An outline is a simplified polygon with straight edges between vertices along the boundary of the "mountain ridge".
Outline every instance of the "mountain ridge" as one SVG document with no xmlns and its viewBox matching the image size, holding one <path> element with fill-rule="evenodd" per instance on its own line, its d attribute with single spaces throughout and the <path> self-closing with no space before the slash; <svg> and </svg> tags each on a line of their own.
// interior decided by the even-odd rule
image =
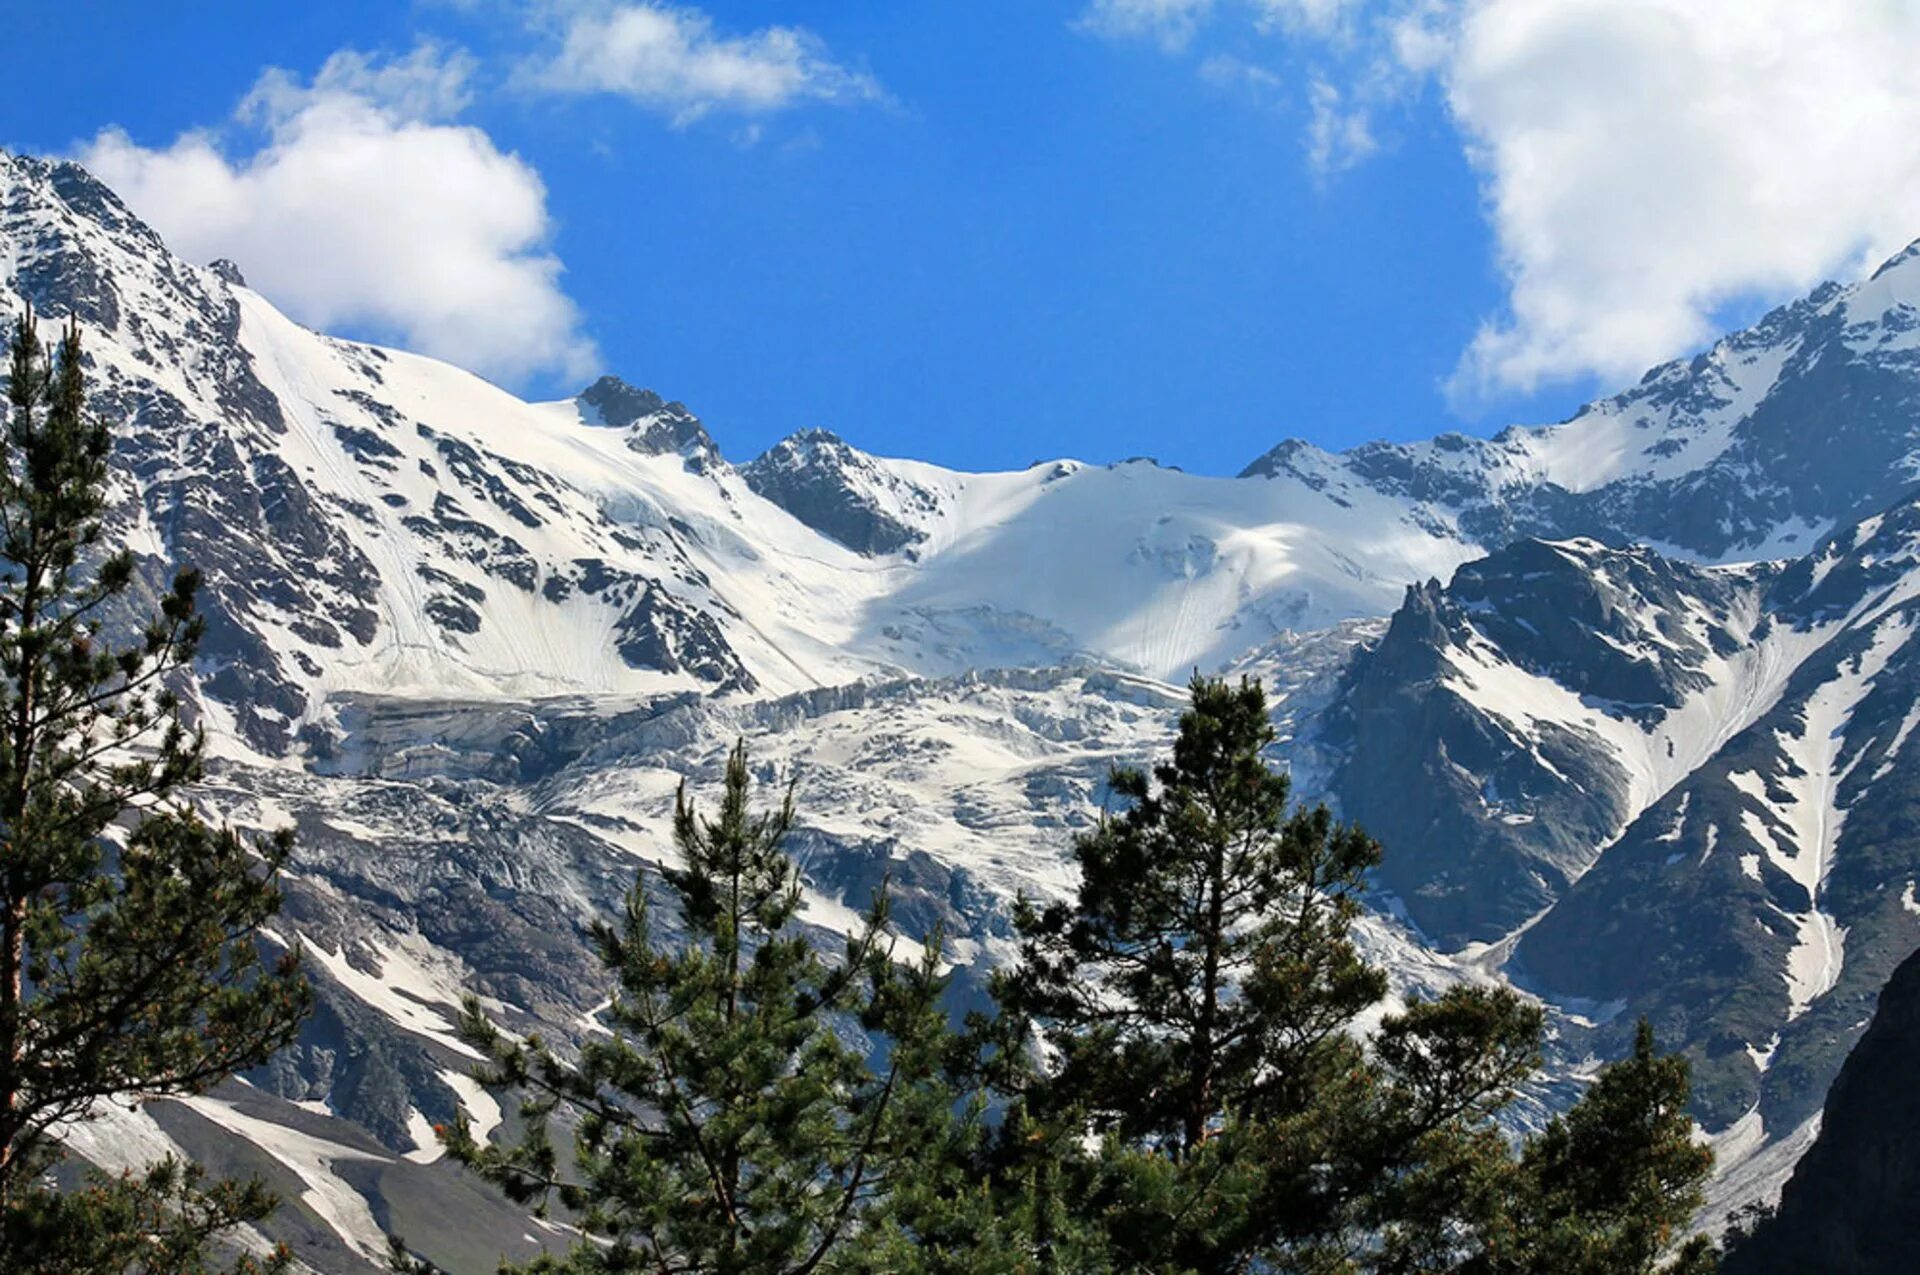
<svg viewBox="0 0 1920 1275">
<path fill-rule="evenodd" d="M 117 425 L 109 535 L 129 544 L 156 586 L 177 563 L 203 567 L 208 628 L 194 704 L 215 738 L 207 805 L 243 827 L 297 827 L 284 936 L 311 951 L 323 1009 L 285 1058 L 192 1108 L 160 1103 L 138 1145 L 187 1145 L 274 1179 L 311 1263 L 332 1271 L 378 1264 L 379 1219 L 466 1194 L 424 1130 L 460 1103 L 484 1112 L 447 1027 L 460 989 L 475 988 L 515 1028 L 577 1036 L 606 994 L 583 931 L 663 849 L 678 780 L 707 792 L 733 739 L 747 737 L 761 773 L 799 779 L 807 921 L 827 938 L 890 876 L 904 923 L 944 927 L 968 988 L 1010 949 L 1005 907 L 1016 891 L 1056 897 L 1070 884 L 1069 838 L 1102 808 L 1105 770 L 1163 748 L 1194 668 L 1265 681 L 1298 790 L 1381 834 L 1389 853 L 1361 938 L 1404 998 L 1465 981 L 1508 980 L 1550 1008 L 1549 1065 L 1520 1118 L 1537 1123 L 1643 1013 L 1696 1060 L 1700 1117 L 1736 1163 L 1794 1144 L 1903 943 L 1920 943 L 1905 758 L 1920 714 L 1920 647 L 1907 651 L 1920 585 L 1920 266 L 1911 249 L 1860 285 L 1830 285 L 1558 425 L 1330 452 L 1283 442 L 1238 478 L 1195 476 L 1148 462 L 1051 461 L 988 475 L 869 455 L 824 431 L 801 431 L 739 466 L 686 406 L 609 376 L 559 402 L 527 403 L 459 368 L 302 329 L 224 268 L 183 263 L 111 193 L 76 166 L 0 154 L 0 275 L 9 305 L 82 322 L 97 411 Z M 528 1250 L 527 1227 L 488 1213 L 476 1237 L 401 1227 L 445 1262 Z"/>
<path fill-rule="evenodd" d="M 1862 285 L 1826 288 L 1556 426 L 1508 429 L 1490 441 L 1449 434 L 1422 445 L 1367 444 L 1340 454 L 1284 443 L 1238 479 L 1208 479 L 1135 463 L 1046 462 L 1023 471 L 973 475 L 864 453 L 825 433 L 800 431 L 738 468 L 685 406 L 606 378 L 571 401 L 530 405 L 427 359 L 307 334 L 221 272 L 177 263 L 117 200 L 74 165 L 7 158 L 15 294 L 81 317 L 131 354 L 116 391 L 123 416 L 164 413 L 193 420 L 210 447 L 233 451 L 223 473 L 252 468 L 262 509 L 294 504 L 282 524 L 327 571 L 311 582 L 281 567 L 301 613 L 290 657 L 259 616 L 234 617 L 235 657 L 289 720 L 240 723 L 252 744 L 284 752 L 326 689 L 303 667 L 398 644 L 419 652 L 438 642 L 472 651 L 468 689 L 551 679 L 555 666 L 593 667 L 599 651 L 529 651 L 495 639 L 505 624 L 607 644 L 636 675 L 596 673 L 610 690 L 668 677 L 684 687 L 788 687 L 858 676 L 1091 657 L 1169 678 L 1192 666 L 1222 667 L 1271 636 L 1391 612 L 1406 582 L 1437 577 L 1521 535 L 1649 542 L 1703 561 L 1782 554 L 1895 497 L 1920 467 L 1920 430 L 1877 431 L 1874 448 L 1829 448 L 1854 468 L 1848 481 L 1798 482 L 1769 431 L 1774 400 L 1816 396 L 1802 381 L 1838 363 L 1875 385 L 1913 370 L 1912 326 L 1881 322 L 1871 342 L 1859 334 L 1868 312 L 1909 314 L 1905 256 Z M 183 385 L 143 376 L 170 358 L 190 371 Z M 423 420 L 395 399 L 458 406 Z M 1086 546 L 1082 562 L 1056 565 L 1073 532 Z M 1873 388 L 1885 408 L 1914 401 L 1906 380 L 1896 394 Z M 751 497 L 781 509 L 806 531 L 780 527 Z M 462 680 L 446 660 L 421 689 Z M 623 449 L 592 442 L 591 424 L 621 438 Z M 417 541 L 398 560 L 373 542 Z M 1689 510 L 1726 511 L 1704 530 Z M 838 588 L 799 567 L 818 561 Z M 147 314 L 186 319 L 163 332 Z"/>
</svg>

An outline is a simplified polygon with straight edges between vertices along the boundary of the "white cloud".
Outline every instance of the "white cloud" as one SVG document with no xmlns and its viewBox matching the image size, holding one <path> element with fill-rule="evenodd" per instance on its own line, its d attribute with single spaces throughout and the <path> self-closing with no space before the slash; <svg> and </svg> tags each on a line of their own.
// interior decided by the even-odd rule
<svg viewBox="0 0 1920 1275">
<path fill-rule="evenodd" d="M 406 58 L 381 60 L 356 50 L 343 49 L 330 56 L 307 87 L 283 68 L 268 68 L 238 110 L 242 118 L 256 118 L 269 124 L 295 116 L 318 100 L 357 99 L 409 120 L 451 119 L 471 104 L 470 80 L 476 66 L 473 58 L 463 50 L 446 50 L 433 43 L 421 43 Z"/>
<path fill-rule="evenodd" d="M 1510 314 L 1485 325 L 1462 362 L 1455 388 L 1468 397 L 1590 374 L 1624 378 L 1710 339 L 1714 311 L 1735 300 L 1792 296 L 1825 277 L 1859 272 L 1920 233 L 1920 5 L 1887 2 L 1806 4 L 1801 0 L 1478 0 L 1463 13 L 1444 71 L 1451 105 L 1483 180 L 1509 292 Z"/>
<path fill-rule="evenodd" d="M 760 116 L 807 102 L 845 103 L 885 101 L 886 93 L 871 75 L 833 61 L 822 39 L 802 28 L 771 26 L 743 35 L 720 34 L 709 17 L 695 8 L 658 3 L 569 6 L 559 15 L 562 31 L 559 50 L 522 68 L 521 82 L 540 90 L 564 94 L 614 93 L 667 114 L 680 125 L 716 111 Z"/>
<path fill-rule="evenodd" d="M 1199 66 L 1199 72 L 1203 80 L 1223 90 L 1239 92 L 1256 101 L 1266 101 L 1281 89 L 1283 84 L 1281 77 L 1264 67 L 1247 62 L 1228 54 L 1216 54 L 1206 58 Z"/>
<path fill-rule="evenodd" d="M 1434 73 L 1442 69 L 1453 51 L 1457 0 L 1412 0 L 1400 9 L 1386 17 L 1377 29 L 1384 33 L 1384 60 L 1404 74 L 1418 77 Z"/>
<path fill-rule="evenodd" d="M 1212 12 L 1215 0 L 1091 0 L 1078 23 L 1086 31 L 1113 38 L 1151 38 L 1170 51 L 1184 48 L 1191 40 L 1199 26 Z"/>
<path fill-rule="evenodd" d="M 590 371 L 598 358 L 559 282 L 562 263 L 545 248 L 552 230 L 543 183 L 531 165 L 498 149 L 482 130 L 450 122 L 465 105 L 471 62 L 463 55 L 424 46 L 403 60 L 380 61 L 352 51 L 336 53 L 307 85 L 280 69 L 266 72 L 239 108 L 233 130 L 185 134 L 163 148 L 143 147 L 117 128 L 104 131 L 82 147 L 79 158 L 189 259 L 233 258 L 259 290 L 301 321 L 320 328 L 366 330 L 502 380 L 517 381 L 544 371 L 579 377 Z M 236 155 L 232 138 L 248 138 L 252 145 Z"/>
<path fill-rule="evenodd" d="M 1365 70 L 1340 77 L 1338 84 L 1325 67 L 1315 64 L 1301 80 L 1306 89 L 1297 105 L 1304 108 L 1303 145 L 1315 178 L 1322 178 L 1355 165 L 1379 149 L 1372 125 L 1376 111 L 1399 93 L 1407 77 L 1401 59 L 1379 56 L 1363 46 L 1365 0 L 1089 0 L 1077 24 L 1082 30 L 1110 39 L 1152 39 L 1170 54 L 1185 52 L 1210 21 L 1220 27 L 1235 21 L 1254 32 L 1304 44 L 1332 60 L 1361 63 Z M 1202 49 L 1197 52 L 1199 77 L 1217 88 L 1235 89 L 1263 104 L 1273 102 L 1284 79 L 1270 68 L 1236 53 Z"/>
<path fill-rule="evenodd" d="M 1425 83 L 1438 82 L 1481 186 L 1508 302 L 1465 351 L 1449 389 L 1463 405 L 1557 381 L 1627 378 L 1709 341 L 1729 305 L 1786 299 L 1823 280 L 1863 272 L 1920 233 L 1920 0 L 1218 0 L 1098 0 L 1093 9 L 1165 9 L 1185 15 L 1169 50 L 1185 49 L 1207 19 L 1270 35 L 1307 67 L 1305 150 L 1316 174 L 1338 171 L 1379 151 L 1377 122 Z M 1154 34 L 1144 20 L 1095 28 L 1114 35 Z"/>
<path fill-rule="evenodd" d="M 1345 31 L 1346 25 L 1356 10 L 1362 7 L 1362 0 L 1251 0 L 1252 5 L 1266 25 L 1307 32 L 1324 37 Z"/>
<path fill-rule="evenodd" d="M 1308 160 L 1316 173 L 1323 175 L 1349 168 L 1363 161 L 1379 148 L 1372 131 L 1370 111 L 1366 105 L 1354 105 L 1346 101 L 1342 91 L 1324 78 L 1316 77 L 1310 85 L 1309 98 L 1311 113 L 1307 134 Z"/>
<path fill-rule="evenodd" d="M 1351 14 L 1362 5 L 1362 0 L 1208 0 L 1089 0 L 1077 24 L 1091 33 L 1117 39 L 1150 38 L 1170 51 L 1184 50 L 1205 23 L 1220 13 L 1240 13 L 1264 29 L 1305 33 L 1325 38 L 1343 31 Z"/>
</svg>

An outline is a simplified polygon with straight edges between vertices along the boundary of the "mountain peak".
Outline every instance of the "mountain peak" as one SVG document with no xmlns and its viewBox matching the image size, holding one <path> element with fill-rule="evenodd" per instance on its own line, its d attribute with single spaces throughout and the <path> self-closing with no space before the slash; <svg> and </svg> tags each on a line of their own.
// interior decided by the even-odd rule
<svg viewBox="0 0 1920 1275">
<path fill-rule="evenodd" d="M 0 151 L 0 170 L 9 170 L 16 180 L 46 184 L 79 213 L 101 221 L 103 212 L 124 217 L 130 216 L 124 204 L 112 190 L 76 162 Z"/>
<path fill-rule="evenodd" d="M 820 427 L 806 427 L 793 432 L 775 444 L 762 457 L 778 454 L 786 455 L 823 451 L 835 453 L 843 458 L 854 457 L 866 458 L 867 454 L 848 443 L 833 431 Z"/>
<path fill-rule="evenodd" d="M 1613 543 L 1647 539 L 1689 557 L 1722 562 L 1798 556 L 1828 530 L 1885 506 L 1907 489 L 1920 469 L 1920 436 L 1911 366 L 1920 342 L 1920 242 L 1861 282 L 1823 284 L 1698 353 L 1653 367 L 1631 388 L 1587 404 L 1560 425 L 1508 427 L 1490 440 L 1446 433 L 1423 442 L 1362 444 L 1335 455 L 1290 438 L 1248 465 L 1242 477 L 1286 478 L 1337 501 L 1378 494 L 1423 505 L 1423 516 L 1451 525 L 1489 551 L 1523 535 L 1561 537 L 1577 529 Z"/>
<path fill-rule="evenodd" d="M 1886 259 L 1869 277 L 1868 282 L 1873 282 L 1889 272 L 1920 256 L 1920 239 L 1916 239 L 1901 250 Z"/>
<path fill-rule="evenodd" d="M 659 394 L 650 389 L 636 387 L 609 373 L 602 376 L 578 394 L 575 399 L 582 406 L 582 419 L 591 425 L 613 428 L 624 428 L 643 418 L 661 413 L 669 406 Z"/>
<path fill-rule="evenodd" d="M 793 432 L 741 470 L 751 489 L 811 527 L 859 553 L 872 556 L 904 551 L 912 557 L 913 547 L 928 538 L 920 522 L 940 509 L 939 495 L 821 428 Z"/>
<path fill-rule="evenodd" d="M 588 426 L 629 430 L 628 447 L 645 455 L 662 455 L 677 451 L 694 471 L 703 472 L 723 459 L 719 449 L 698 418 L 682 402 L 665 400 L 653 390 L 633 386 L 615 375 L 604 375 L 575 396 L 582 420 Z"/>
<path fill-rule="evenodd" d="M 1274 478 L 1286 473 L 1298 473 L 1297 462 L 1303 459 L 1325 454 L 1317 446 L 1301 438 L 1288 437 L 1246 465 L 1236 477 L 1245 478 Z"/>
</svg>

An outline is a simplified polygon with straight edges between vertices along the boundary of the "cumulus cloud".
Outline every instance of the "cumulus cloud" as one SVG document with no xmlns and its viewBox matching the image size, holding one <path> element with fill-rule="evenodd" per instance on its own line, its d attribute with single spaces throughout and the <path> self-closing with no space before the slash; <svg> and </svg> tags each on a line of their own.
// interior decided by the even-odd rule
<svg viewBox="0 0 1920 1275">
<path fill-rule="evenodd" d="M 546 248 L 553 229 L 540 176 L 526 161 L 498 149 L 484 131 L 454 122 L 467 103 L 471 61 L 464 55 L 425 45 L 403 59 L 383 61 L 350 51 L 334 54 L 308 84 L 280 69 L 264 74 L 224 130 L 187 133 L 164 147 L 143 147 L 119 129 L 106 129 L 81 148 L 78 157 L 189 259 L 234 258 L 252 285 L 303 322 L 324 329 L 360 329 L 497 378 L 513 382 L 547 371 L 578 378 L 591 370 L 598 356 L 581 330 L 578 310 L 560 287 L 561 262 Z"/>
<path fill-rule="evenodd" d="M 835 62 L 821 38 L 800 27 L 771 26 L 739 36 L 719 32 L 706 14 L 694 8 L 658 3 L 569 5 L 553 16 L 561 31 L 558 50 L 522 67 L 521 83 L 538 90 L 566 94 L 607 93 L 621 95 L 685 124 L 716 111 L 762 116 L 807 102 L 846 103 L 884 101 L 887 95 L 872 75 Z"/>
<path fill-rule="evenodd" d="M 1590 374 L 1624 378 L 1708 340 L 1716 311 L 1732 302 L 1790 296 L 1829 276 L 1857 274 L 1920 233 L 1920 13 L 1909 4 L 1811 4 L 1787 0 L 1485 0 L 1463 11 L 1443 71 L 1450 103 L 1482 178 L 1509 291 L 1509 312 L 1484 326 L 1462 362 L 1455 388 L 1468 397 Z"/>
<path fill-rule="evenodd" d="M 1377 153 L 1378 122 L 1425 84 L 1438 84 L 1480 183 L 1508 301 L 1465 350 L 1450 388 L 1461 406 L 1559 381 L 1626 378 L 1707 342 L 1729 306 L 1788 298 L 1827 278 L 1858 274 L 1920 234 L 1920 24 L 1920 3 L 1807 3 L 1803 0 L 1286 0 L 1098 0 L 1094 8 L 1176 9 L 1182 18 L 1172 50 L 1199 43 L 1204 22 L 1267 35 L 1308 68 L 1303 99 L 1305 147 L 1315 173 L 1331 173 Z M 1146 20 L 1095 27 L 1114 36 L 1153 34 Z"/>
</svg>

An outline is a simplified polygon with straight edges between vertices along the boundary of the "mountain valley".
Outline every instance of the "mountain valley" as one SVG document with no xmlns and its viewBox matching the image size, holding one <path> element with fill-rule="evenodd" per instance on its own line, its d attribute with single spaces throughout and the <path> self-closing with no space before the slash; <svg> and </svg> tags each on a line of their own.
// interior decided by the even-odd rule
<svg viewBox="0 0 1920 1275">
<path fill-rule="evenodd" d="M 112 193 L 74 164 L 0 153 L 0 276 L 7 306 L 82 325 L 98 413 L 117 428 L 111 536 L 133 547 L 154 590 L 182 563 L 202 568 L 207 626 L 193 700 L 214 741 L 207 807 L 242 827 L 297 829 L 281 942 L 302 945 L 322 1001 L 297 1046 L 239 1086 L 107 1118 L 78 1144 L 110 1167 L 170 1145 L 267 1177 L 290 1203 L 287 1238 L 318 1269 L 377 1268 L 392 1230 L 456 1269 L 539 1245 L 544 1232 L 443 1162 L 431 1129 L 464 1104 L 483 1131 L 511 1118 L 465 1076 L 472 1052 L 451 1031 L 460 992 L 473 989 L 511 1026 L 564 1039 L 593 1031 L 607 992 L 584 923 L 614 911 L 637 870 L 664 857 L 677 784 L 710 795 L 733 740 L 746 739 L 758 778 L 796 781 L 808 925 L 842 934 L 885 880 L 905 939 L 943 928 L 965 1006 L 1010 947 L 1010 900 L 1069 889 L 1069 840 L 1100 817 L 1108 769 L 1165 747 L 1193 672 L 1258 677 L 1269 689 L 1297 794 L 1361 823 L 1387 846 L 1362 939 L 1401 997 L 1506 980 L 1550 1009 L 1549 1067 L 1520 1115 L 1534 1121 L 1630 1044 L 1639 1017 L 1694 1061 L 1696 1118 L 1722 1151 L 1717 1211 L 1776 1194 L 1888 978 L 1920 943 L 1920 645 L 1920 255 L 1909 249 L 1862 283 L 1824 287 L 1559 424 L 1334 452 L 1283 441 L 1233 478 L 1191 475 L 1142 459 L 975 474 L 870 454 L 808 428 L 738 465 L 688 407 L 609 376 L 558 402 L 529 403 L 446 363 L 305 330 L 244 284 L 239 266 L 183 262 Z"/>
</svg>

